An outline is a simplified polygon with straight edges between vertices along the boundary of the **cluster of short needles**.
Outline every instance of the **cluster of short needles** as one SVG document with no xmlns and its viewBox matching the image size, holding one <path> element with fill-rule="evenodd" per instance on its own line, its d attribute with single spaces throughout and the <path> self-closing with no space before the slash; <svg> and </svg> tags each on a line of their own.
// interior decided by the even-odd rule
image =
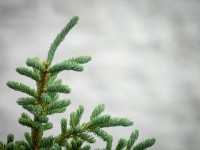
<svg viewBox="0 0 200 150">
<path fill-rule="evenodd" d="M 44 132 L 53 128 L 53 124 L 49 120 L 48 116 L 55 114 L 65 112 L 66 108 L 72 103 L 69 99 L 60 99 L 58 94 L 62 93 L 69 94 L 71 89 L 68 86 L 63 84 L 61 79 L 58 79 L 58 74 L 65 70 L 82 71 L 84 69 L 83 65 L 91 60 L 91 56 L 80 56 L 67 59 L 56 64 L 52 64 L 55 52 L 58 47 L 70 30 L 77 24 L 78 19 L 75 15 L 56 37 L 50 47 L 46 61 L 42 61 L 38 58 L 28 58 L 26 62 L 27 67 L 19 67 L 15 70 L 20 74 L 30 78 L 36 82 L 36 89 L 30 87 L 22 83 L 13 81 L 8 81 L 7 84 L 11 89 L 22 92 L 28 95 L 28 97 L 18 98 L 17 103 L 30 113 L 23 112 L 18 120 L 20 124 L 29 128 L 30 128 L 30 132 L 24 132 L 25 140 L 15 140 L 13 134 L 8 134 L 6 143 L 0 141 L 0 150 L 63 150 L 61 149 L 70 150 L 87 150 L 91 149 L 91 145 L 96 142 L 96 136 L 106 142 L 105 148 L 102 149 L 109 150 L 113 149 L 120 150 L 142 150 L 152 146 L 155 142 L 154 138 L 144 140 L 144 141 L 135 144 L 139 134 L 138 129 L 132 132 L 129 139 L 120 138 L 116 147 L 112 146 L 113 137 L 103 129 L 103 128 L 121 126 L 125 127 L 133 125 L 133 122 L 126 118 L 112 117 L 109 115 L 102 114 L 104 110 L 104 104 L 100 104 L 94 108 L 88 122 L 81 122 L 81 118 L 85 109 L 81 104 L 76 111 L 70 113 L 70 117 L 61 119 L 60 123 L 61 127 L 60 133 L 57 135 L 53 135 L 44 137 Z"/>
</svg>

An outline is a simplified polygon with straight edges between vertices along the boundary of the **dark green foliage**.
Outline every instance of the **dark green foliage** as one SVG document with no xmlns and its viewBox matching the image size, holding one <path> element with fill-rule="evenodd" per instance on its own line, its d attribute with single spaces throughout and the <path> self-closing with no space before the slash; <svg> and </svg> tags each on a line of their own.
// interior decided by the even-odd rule
<svg viewBox="0 0 200 150">
<path fill-rule="evenodd" d="M 91 149 L 90 145 L 87 145 L 83 146 L 82 150 L 90 150 Z"/>
<path fill-rule="evenodd" d="M 80 64 L 84 64 L 90 61 L 91 61 L 91 56 L 80 56 L 78 57 L 73 57 L 69 59 L 68 58 L 68 62 L 74 62 Z"/>
<path fill-rule="evenodd" d="M 56 37 L 52 44 L 51 45 L 51 46 L 48 53 L 47 61 L 49 64 L 49 65 L 51 64 L 56 50 L 60 44 L 64 39 L 67 34 L 77 23 L 79 18 L 76 16 L 74 16 L 69 22 Z"/>
<path fill-rule="evenodd" d="M 33 127 L 34 126 L 34 122 L 28 114 L 24 113 L 22 113 L 20 119 L 19 117 L 18 122 L 22 125 L 29 127 Z"/>
<path fill-rule="evenodd" d="M 92 129 L 92 132 L 102 139 L 103 140 L 107 142 L 112 141 L 112 136 L 110 135 L 105 131 L 99 127 L 94 128 L 96 129 Z"/>
<path fill-rule="evenodd" d="M 95 143 L 96 142 L 95 138 L 91 135 L 87 133 L 80 133 L 79 136 L 80 140 L 81 138 L 82 140 L 87 142 L 88 143 Z"/>
<path fill-rule="evenodd" d="M 98 116 L 100 117 L 96 118 L 91 122 L 92 126 L 97 127 L 97 126 L 102 128 L 110 125 L 109 124 L 109 123 L 111 119 L 111 116 L 109 115 L 104 115 L 102 116 Z"/>
<path fill-rule="evenodd" d="M 25 135 L 25 138 L 30 146 L 32 147 L 32 138 L 30 134 L 31 133 L 25 132 L 24 137 Z"/>
<path fill-rule="evenodd" d="M 70 115 L 70 127 L 75 127 L 80 124 L 80 122 L 82 115 L 84 111 L 84 108 L 81 104 L 78 109 L 77 108 L 76 112 L 72 112 Z"/>
<path fill-rule="evenodd" d="M 41 99 L 43 103 L 47 105 L 51 103 L 52 102 L 53 102 L 51 97 L 46 93 L 44 93 L 41 95 Z"/>
<path fill-rule="evenodd" d="M 155 140 L 156 141 L 153 137 L 152 139 L 147 139 L 145 140 L 133 147 L 133 150 L 143 150 L 150 147 L 154 144 L 155 144 Z"/>
<path fill-rule="evenodd" d="M 83 69 L 83 66 L 78 64 L 78 63 L 71 61 L 66 61 L 62 62 L 58 64 L 56 64 L 50 68 L 49 72 L 52 73 L 58 73 L 64 70 L 68 70 L 79 71 L 83 71 L 84 67 Z"/>
<path fill-rule="evenodd" d="M 67 119 L 63 118 L 61 120 L 61 132 L 62 134 L 66 134 L 67 130 Z"/>
<path fill-rule="evenodd" d="M 113 117 L 115 118 L 111 118 L 108 124 L 109 127 L 120 126 L 126 127 L 129 126 L 133 125 L 133 121 L 128 120 L 130 119 L 125 118 Z"/>
<path fill-rule="evenodd" d="M 51 93 L 52 92 L 65 93 L 67 94 L 70 93 L 70 88 L 69 87 L 65 85 L 54 84 L 48 87 L 47 88 L 47 92 Z"/>
<path fill-rule="evenodd" d="M 42 111 L 42 106 L 38 105 L 23 105 L 22 107 L 28 111 L 32 114 L 36 116 L 38 116 L 42 113 L 43 109 Z"/>
<path fill-rule="evenodd" d="M 79 71 L 83 71 L 84 67 L 83 65 L 91 60 L 91 57 L 86 55 L 70 58 L 56 64 L 52 65 L 53 58 L 56 50 L 67 34 L 79 20 L 75 15 L 56 37 L 50 47 L 46 61 L 42 61 L 38 58 L 28 58 L 26 62 L 27 66 L 32 68 L 19 67 L 15 70 L 20 74 L 28 77 L 32 79 L 36 82 L 36 90 L 22 83 L 12 81 L 8 81 L 7 84 L 11 89 L 22 92 L 29 95 L 29 97 L 23 97 L 18 99 L 16 102 L 31 114 L 28 114 L 24 112 L 18 120 L 20 124 L 29 128 L 32 131 L 24 133 L 25 141 L 14 141 L 14 135 L 10 134 L 7 137 L 7 143 L 0 142 L 0 150 L 61 150 L 65 147 L 65 150 L 91 150 L 91 144 L 96 143 L 96 136 L 106 142 L 106 146 L 103 150 L 112 150 L 112 145 L 113 137 L 103 129 L 103 128 L 120 126 L 125 127 L 133 125 L 133 121 L 126 118 L 112 117 L 110 115 L 102 114 L 105 109 L 104 104 L 100 104 L 93 109 L 88 122 L 81 122 L 81 119 L 84 112 L 84 108 L 81 104 L 76 111 L 70 113 L 70 119 L 63 118 L 60 123 L 61 125 L 61 133 L 57 135 L 51 135 L 47 137 L 43 137 L 44 132 L 53 128 L 53 124 L 49 120 L 48 116 L 51 115 L 64 112 L 71 103 L 71 101 L 67 99 L 59 99 L 59 94 L 62 93 L 66 94 L 70 93 L 70 89 L 67 85 L 63 85 L 61 79 L 57 79 L 58 74 L 65 70 Z M 143 150 L 151 146 L 155 143 L 155 139 L 147 139 L 135 145 L 135 142 L 139 135 L 139 131 L 135 130 L 130 136 L 128 140 L 121 138 L 116 146 L 116 150 L 120 150 L 124 149 L 129 150 Z"/>
<path fill-rule="evenodd" d="M 14 142 L 14 135 L 12 134 L 8 134 L 7 139 L 7 144 Z"/>
<path fill-rule="evenodd" d="M 53 128 L 53 124 L 50 122 L 43 124 L 40 128 L 45 131 L 48 130 L 52 129 Z"/>
<path fill-rule="evenodd" d="M 23 106 L 26 105 L 35 105 L 37 102 L 35 98 L 29 97 L 21 97 L 23 98 L 19 98 L 17 101 L 18 104 Z"/>
<path fill-rule="evenodd" d="M 90 119 L 93 120 L 97 117 L 104 111 L 105 107 L 105 105 L 103 104 L 101 104 L 96 107 L 95 108 L 92 113 Z"/>
<path fill-rule="evenodd" d="M 43 63 L 40 62 L 39 58 L 35 57 L 37 58 L 28 58 L 26 62 L 27 66 L 29 66 L 40 71 L 44 71 L 45 67 Z"/>
<path fill-rule="evenodd" d="M 125 139 L 121 138 L 118 142 L 118 146 L 117 144 L 116 150 L 121 150 L 126 147 L 127 143 L 127 141 Z"/>
<path fill-rule="evenodd" d="M 6 150 L 6 144 L 1 141 L 0 142 L 0 149 L 2 150 Z"/>
<path fill-rule="evenodd" d="M 139 131 L 137 130 L 136 130 L 132 132 L 129 140 L 128 141 L 127 146 L 127 150 L 130 150 L 134 144 L 137 139 L 139 135 Z"/>
<path fill-rule="evenodd" d="M 65 108 L 71 104 L 71 101 L 69 100 L 57 100 L 59 101 L 55 101 L 47 105 L 46 110 L 46 114 L 49 115 L 56 113 L 61 113 L 67 109 Z"/>
<path fill-rule="evenodd" d="M 52 136 L 48 136 L 50 137 L 44 137 L 41 141 L 40 147 L 43 148 L 51 148 L 54 144 L 54 137 Z"/>
</svg>

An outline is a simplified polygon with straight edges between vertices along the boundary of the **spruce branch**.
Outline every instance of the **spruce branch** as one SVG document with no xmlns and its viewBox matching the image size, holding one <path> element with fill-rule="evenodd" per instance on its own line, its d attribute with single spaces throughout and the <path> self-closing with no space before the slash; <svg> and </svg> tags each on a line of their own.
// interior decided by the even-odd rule
<svg viewBox="0 0 200 150">
<path fill-rule="evenodd" d="M 105 105 L 103 104 L 99 104 L 101 105 L 96 106 L 92 113 L 90 117 L 90 120 L 92 120 L 99 116 L 104 110 L 105 109 Z"/>
<path fill-rule="evenodd" d="M 41 95 L 41 99 L 43 103 L 47 105 L 51 103 L 52 101 L 53 103 L 53 99 L 50 97 L 52 96 L 50 96 L 46 93 L 42 93 Z"/>
<path fill-rule="evenodd" d="M 15 144 L 15 149 L 18 150 L 30 150 L 31 149 L 30 145 L 26 142 L 21 140 L 20 141 L 16 141 Z"/>
<path fill-rule="evenodd" d="M 83 71 L 84 68 L 82 68 L 84 67 L 75 62 L 71 61 L 65 61 L 63 62 L 62 62 L 58 64 L 56 64 L 50 68 L 49 72 L 53 74 L 54 73 L 58 73 L 64 70 L 69 70 L 78 71 L 80 71 L 78 72 Z"/>
<path fill-rule="evenodd" d="M 143 141 L 135 146 L 134 146 L 132 150 L 143 150 L 150 147 L 155 144 L 155 141 L 157 141 L 153 138 L 149 139 L 147 139 Z"/>
<path fill-rule="evenodd" d="M 40 61 L 38 57 L 32 58 L 27 58 L 26 65 L 33 68 L 31 69 L 23 67 L 19 67 L 15 70 L 20 74 L 33 79 L 36 83 L 37 88 L 34 89 L 22 83 L 13 81 L 8 81 L 7 84 L 11 89 L 22 92 L 29 95 L 31 97 L 21 97 L 16 102 L 31 114 L 23 113 L 17 121 L 22 125 L 31 129 L 31 133 L 25 132 L 24 135 L 26 141 L 15 141 L 14 135 L 10 134 L 7 137 L 7 143 L 0 141 L 0 150 L 61 150 L 64 148 L 68 150 L 87 150 L 91 149 L 91 144 L 96 143 L 96 136 L 106 142 L 106 146 L 104 150 L 111 150 L 112 148 L 113 137 L 103 129 L 110 127 L 116 127 L 120 126 L 125 127 L 133 125 L 133 122 L 127 118 L 116 117 L 112 117 L 109 115 L 102 115 L 105 108 L 104 104 L 97 105 L 93 110 L 88 121 L 82 123 L 81 121 L 84 111 L 83 105 L 80 105 L 75 111 L 70 113 L 69 119 L 65 118 L 62 118 L 60 123 L 61 129 L 60 133 L 56 136 L 52 135 L 44 138 L 44 132 L 53 128 L 53 123 L 50 122 L 48 117 L 51 115 L 65 112 L 67 107 L 72 103 L 69 99 L 59 99 L 59 93 L 69 94 L 71 90 L 68 86 L 63 84 L 61 79 L 57 78 L 60 73 L 65 70 L 80 71 L 84 70 L 83 64 L 87 63 L 91 60 L 90 56 L 85 55 L 69 58 L 56 64 L 52 64 L 53 58 L 56 50 L 67 34 L 76 24 L 79 19 L 75 15 L 56 37 L 50 47 L 46 61 Z M 120 150 L 124 149 L 129 150 L 143 150 L 152 146 L 155 142 L 155 138 L 147 139 L 135 145 L 135 143 L 139 135 L 139 131 L 135 129 L 131 134 L 129 139 L 120 138 L 116 147 L 116 150 Z"/>
<path fill-rule="evenodd" d="M 60 122 L 61 126 L 61 134 L 66 134 L 67 130 L 67 119 L 63 118 L 61 120 L 61 124 Z"/>
<path fill-rule="evenodd" d="M 107 125 L 107 127 L 121 126 L 125 127 L 133 125 L 133 121 L 130 120 L 126 118 L 113 117 L 115 118 L 111 118 Z"/>
<path fill-rule="evenodd" d="M 26 62 L 27 65 L 42 72 L 43 70 L 44 72 L 45 68 L 44 64 L 40 62 L 39 58 L 35 57 L 37 58 L 28 58 Z"/>
<path fill-rule="evenodd" d="M 128 141 L 126 150 L 131 150 L 131 149 L 133 146 L 135 142 L 138 138 L 139 134 L 139 132 L 140 131 L 136 130 L 132 132 L 129 140 Z"/>
<path fill-rule="evenodd" d="M 45 114 L 41 115 L 38 117 L 38 121 L 41 123 L 48 123 L 49 119 L 48 119 L 47 115 L 43 115 Z"/>
<path fill-rule="evenodd" d="M 86 145 L 81 149 L 84 150 L 90 150 L 91 148 L 91 146 L 90 145 Z"/>
<path fill-rule="evenodd" d="M 46 114 L 49 115 L 56 113 L 60 113 L 65 111 L 67 106 L 68 106 L 72 103 L 70 102 L 72 101 L 68 100 L 63 99 L 65 100 L 61 100 L 53 102 L 48 105 L 47 104 L 46 110 Z"/>
<path fill-rule="evenodd" d="M 7 139 L 7 144 L 14 142 L 14 135 L 12 134 L 8 134 Z"/>
<path fill-rule="evenodd" d="M 26 132 L 25 131 L 24 136 L 30 146 L 32 147 L 32 138 L 30 134 L 31 133 Z"/>
<path fill-rule="evenodd" d="M 90 62 L 92 58 L 90 57 L 92 56 L 90 56 L 84 55 L 86 56 L 81 56 L 69 58 L 68 60 L 65 60 L 69 62 L 74 62 L 80 64 L 84 64 L 89 62 L 89 60 Z"/>
<path fill-rule="evenodd" d="M 51 45 L 51 46 L 48 53 L 47 61 L 50 66 L 51 64 L 56 50 L 60 44 L 64 39 L 65 37 L 68 33 L 77 23 L 79 19 L 77 16 L 74 16 L 69 22 L 56 37 L 52 44 Z"/>
<path fill-rule="evenodd" d="M 80 124 L 80 122 L 82 115 L 84 111 L 84 108 L 81 104 L 74 114 L 74 118 L 72 119 L 74 119 L 73 123 L 74 121 L 74 126 L 76 126 Z"/>
<path fill-rule="evenodd" d="M 37 102 L 35 98 L 31 97 L 21 97 L 23 98 L 19 98 L 17 101 L 18 104 L 23 106 L 26 105 L 35 105 Z"/>
<path fill-rule="evenodd" d="M 40 80 L 39 79 L 39 74 L 38 74 L 35 72 L 27 68 L 22 67 L 18 67 L 17 69 L 16 67 L 16 71 L 20 74 L 28 77 L 36 81 Z"/>
<path fill-rule="evenodd" d="M 103 141 L 107 142 L 106 146 L 106 150 L 111 150 L 112 146 L 112 142 L 113 140 L 112 136 L 102 129 L 100 128 L 94 128 L 96 129 L 92 129 L 92 132 L 102 139 Z"/>
<path fill-rule="evenodd" d="M 116 149 L 117 150 L 121 150 L 126 147 L 127 143 L 126 139 L 121 138 L 118 142 Z"/>
<path fill-rule="evenodd" d="M 6 144 L 1 141 L 0 142 L 0 149 L 5 150 L 6 150 Z"/>
<path fill-rule="evenodd" d="M 53 128 L 53 124 L 50 122 L 48 122 L 44 124 L 40 127 L 44 130 L 42 131 L 46 131 L 49 130 Z"/>
<path fill-rule="evenodd" d="M 40 147 L 43 148 L 48 149 L 46 148 L 51 148 L 54 144 L 54 137 L 52 136 L 48 136 L 50 137 L 44 137 L 41 141 Z"/>
<path fill-rule="evenodd" d="M 22 114 L 20 118 L 19 117 L 18 121 L 21 125 L 26 126 L 30 128 L 34 127 L 34 121 L 26 114 Z"/>
<path fill-rule="evenodd" d="M 95 143 L 96 142 L 95 138 L 91 135 L 86 133 L 80 133 L 79 136 L 82 140 L 87 142 L 88 143 Z"/>
<path fill-rule="evenodd" d="M 99 117 L 94 119 L 94 120 L 91 121 L 91 126 L 96 127 L 102 127 L 100 128 L 108 126 L 109 121 L 110 123 L 111 117 L 110 115 L 102 115 L 104 116 L 99 116 Z"/>
<path fill-rule="evenodd" d="M 26 85 L 25 84 L 13 81 L 8 81 L 7 84 L 7 86 L 14 90 L 22 92 L 34 97 L 38 96 L 37 95 L 36 93 L 37 93 L 35 89 L 33 89 Z"/>
<path fill-rule="evenodd" d="M 47 92 L 51 93 L 52 92 L 66 93 L 66 94 L 70 93 L 71 90 L 70 89 L 67 85 L 64 85 L 54 84 L 47 87 Z"/>
<path fill-rule="evenodd" d="M 28 111 L 35 116 L 38 116 L 42 113 L 43 109 L 42 111 L 42 106 L 40 105 L 23 105 L 22 107 Z"/>
</svg>

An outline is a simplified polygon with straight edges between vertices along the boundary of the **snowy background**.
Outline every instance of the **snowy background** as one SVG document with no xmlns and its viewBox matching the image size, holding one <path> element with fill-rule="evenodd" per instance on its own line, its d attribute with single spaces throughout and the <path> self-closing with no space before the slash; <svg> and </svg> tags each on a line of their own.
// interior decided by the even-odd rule
<svg viewBox="0 0 200 150">
<path fill-rule="evenodd" d="M 61 76 L 66 84 L 70 86 L 72 90 L 71 95 L 65 95 L 65 97 L 70 98 L 72 102 L 65 114 L 56 115 L 51 117 L 51 121 L 55 123 L 54 128 L 46 134 L 55 134 L 61 131 L 59 123 L 62 117 L 68 117 L 70 112 L 73 111 L 82 103 L 85 107 L 85 111 L 83 121 L 87 121 L 93 108 L 100 103 L 104 103 L 107 107 L 105 112 L 117 116 L 127 117 L 134 121 L 134 126 L 126 128 L 118 128 L 106 130 L 110 133 L 114 135 L 114 146 L 120 137 L 127 138 L 134 129 L 140 129 L 140 140 L 154 136 L 157 140 L 156 145 L 150 149 L 161 150 L 200 150 L 200 52 L 200 0 L 176 0 L 172 1 L 166 0 L 103 0 L 99 1 L 95 0 L 76 1 L 64 0 L 36 0 L 32 1 L 20 0 L 0 0 L 0 68 L 1 72 L 0 79 L 0 139 L 5 140 L 8 133 L 14 133 L 17 139 L 23 139 L 23 133 L 29 129 L 16 123 L 23 109 L 15 103 L 18 98 L 24 96 L 22 93 L 13 91 L 6 86 L 6 81 L 11 80 L 19 81 L 35 87 L 34 82 L 16 73 L 15 68 L 19 66 L 25 66 L 25 62 L 28 57 L 33 57 L 37 56 L 44 60 L 46 57 L 48 49 L 55 36 L 68 21 L 72 16 L 77 15 L 80 17 L 79 23 L 69 34 L 58 50 L 54 59 L 54 63 L 69 57 L 85 54 L 91 55 L 93 60 L 85 66 L 85 71 L 81 73 L 73 72 L 63 72 Z M 104 147 L 104 143 L 100 141 L 94 147 Z"/>
</svg>

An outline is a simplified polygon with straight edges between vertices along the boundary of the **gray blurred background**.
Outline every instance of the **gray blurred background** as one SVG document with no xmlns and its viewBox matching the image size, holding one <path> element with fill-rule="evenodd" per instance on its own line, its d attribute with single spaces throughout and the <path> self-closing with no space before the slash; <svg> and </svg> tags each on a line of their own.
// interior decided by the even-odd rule
<svg viewBox="0 0 200 150">
<path fill-rule="evenodd" d="M 11 80 L 20 81 L 29 85 L 35 86 L 33 81 L 19 75 L 15 72 L 15 68 L 19 66 L 25 66 L 25 62 L 28 57 L 33 57 L 37 56 L 44 60 L 46 57 L 48 49 L 55 36 L 68 21 L 72 16 L 77 15 L 80 17 L 79 23 L 69 34 L 58 50 L 54 59 L 54 63 L 69 57 L 86 54 L 91 55 L 93 59 L 90 63 L 85 66 L 85 71 L 81 73 L 71 72 L 63 72 L 60 77 L 72 88 L 72 93 L 68 95 L 61 95 L 71 99 L 72 103 L 66 113 L 54 116 L 50 118 L 54 124 L 54 128 L 45 135 L 60 133 L 60 126 L 59 122 L 62 117 L 68 117 L 70 112 L 73 111 L 82 103 L 85 107 L 85 111 L 83 121 L 87 121 L 93 108 L 100 103 L 104 103 L 107 107 L 105 112 L 117 116 L 127 117 L 134 121 L 134 127 L 109 129 L 107 131 L 114 135 L 114 146 L 120 137 L 127 138 L 134 129 L 140 129 L 140 136 L 139 140 L 151 137 L 155 137 L 157 140 L 156 145 L 150 149 L 161 150 L 200 150 L 200 144 L 200 38 L 200 1 L 198 0 L 125 0 L 87 0 L 83 1 L 79 0 L 75 1 L 65 0 L 36 0 L 32 1 L 20 0 L 0 0 L 0 95 L 1 102 L 0 109 L 0 139 L 5 140 L 8 133 L 14 133 L 17 139 L 23 139 L 23 133 L 29 129 L 16 123 L 23 109 L 15 103 L 19 97 L 24 96 L 22 93 L 16 92 L 10 89 L 6 86 L 6 81 Z M 94 147 L 104 147 L 105 143 L 99 140 Z"/>
</svg>

